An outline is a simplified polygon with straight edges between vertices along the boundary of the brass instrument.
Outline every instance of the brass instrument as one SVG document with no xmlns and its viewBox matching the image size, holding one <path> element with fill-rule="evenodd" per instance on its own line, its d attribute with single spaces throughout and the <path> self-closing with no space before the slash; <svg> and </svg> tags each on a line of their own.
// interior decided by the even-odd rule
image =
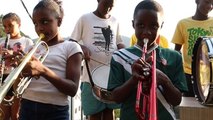
<svg viewBox="0 0 213 120">
<path fill-rule="evenodd" d="M 30 61 L 30 60 L 33 55 L 37 50 L 40 45 L 43 45 L 46 49 L 46 54 L 42 54 L 39 58 L 42 63 L 48 54 L 49 52 L 49 50 L 48 45 L 43 41 L 40 40 L 43 39 L 45 37 L 44 34 L 40 34 L 40 35 L 36 42 L 35 43 L 34 47 L 31 49 L 29 53 L 24 56 L 21 63 L 15 68 L 14 68 L 4 81 L 4 82 L 0 87 L 0 104 L 4 99 L 6 102 L 10 102 L 11 101 L 6 101 L 4 98 L 11 87 L 12 87 L 16 80 L 18 78 L 28 61 Z M 29 84 L 30 81 L 32 77 L 25 77 L 27 78 L 22 78 L 22 79 L 18 85 L 18 87 L 15 91 L 14 94 L 16 96 L 20 96 Z"/>
<path fill-rule="evenodd" d="M 150 92 L 148 94 L 143 92 L 143 87 L 142 89 L 143 83 L 143 81 L 138 81 L 138 86 L 137 90 L 136 99 L 135 110 L 137 115 L 139 119 L 140 120 L 148 120 L 146 119 L 153 120 L 157 120 L 157 113 L 156 100 L 157 102 L 156 93 L 156 61 L 156 57 L 155 50 L 153 50 L 152 53 L 152 67 L 151 72 L 152 78 Z M 144 42 L 142 57 L 142 59 L 146 60 L 145 59 L 145 56 L 147 52 L 147 45 L 149 40 L 146 37 L 143 42 Z M 141 95 L 143 95 L 142 101 L 143 103 L 143 108 L 141 108 L 140 103 L 141 99 Z M 143 73 L 145 76 L 148 75 L 150 74 L 146 72 Z"/>
</svg>

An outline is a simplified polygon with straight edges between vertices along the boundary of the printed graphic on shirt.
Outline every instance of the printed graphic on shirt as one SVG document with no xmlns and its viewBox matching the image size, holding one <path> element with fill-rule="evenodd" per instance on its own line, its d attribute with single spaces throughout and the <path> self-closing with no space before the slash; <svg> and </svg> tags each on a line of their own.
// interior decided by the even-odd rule
<svg viewBox="0 0 213 120">
<path fill-rule="evenodd" d="M 24 51 L 24 46 L 19 42 L 18 42 L 14 44 L 12 48 L 13 50 L 13 51 L 17 52 L 20 51 Z"/>
<path fill-rule="evenodd" d="M 189 33 L 188 44 L 188 53 L 186 53 L 190 56 L 192 56 L 192 52 L 193 52 L 194 45 L 198 37 L 203 36 L 208 36 L 213 35 L 213 28 L 212 27 L 208 28 L 210 29 L 208 30 L 198 27 L 199 28 L 191 28 L 186 31 Z"/>
<path fill-rule="evenodd" d="M 17 42 L 12 45 L 9 45 L 8 48 L 9 50 L 13 50 L 14 52 L 23 51 L 25 47 L 25 46 L 20 43 L 21 42 Z M 4 46 L 4 42 L 2 45 L 1 43 L 1 48 L 5 47 Z"/>
<path fill-rule="evenodd" d="M 106 27 L 95 26 L 92 28 L 96 29 L 100 29 L 98 30 L 94 30 L 97 31 L 101 31 L 99 32 L 95 32 L 94 35 L 94 41 L 96 41 L 92 44 L 96 46 L 98 50 L 95 52 L 105 52 L 107 55 L 113 52 L 111 51 L 114 51 L 114 48 L 110 45 L 112 45 L 112 40 L 114 36 L 110 26 L 109 25 Z"/>
</svg>

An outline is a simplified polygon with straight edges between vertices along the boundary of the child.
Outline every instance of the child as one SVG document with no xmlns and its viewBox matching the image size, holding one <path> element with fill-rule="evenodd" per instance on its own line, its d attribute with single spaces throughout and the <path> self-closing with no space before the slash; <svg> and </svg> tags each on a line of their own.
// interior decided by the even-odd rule
<svg viewBox="0 0 213 120">
<path fill-rule="evenodd" d="M 73 42 L 63 39 L 59 32 L 59 28 L 61 25 L 63 17 L 63 10 L 61 5 L 59 4 L 60 2 L 52 0 L 42 0 L 34 7 L 32 16 L 34 25 L 35 25 L 35 30 L 38 35 L 42 34 L 46 35 L 42 40 L 48 44 L 49 48 L 49 53 L 42 65 L 42 63 L 36 58 L 33 56 L 31 61 L 29 61 L 22 73 L 25 76 L 41 76 L 36 78 L 38 79 L 33 78 L 30 84 L 23 94 L 21 102 L 20 115 L 20 120 L 69 120 L 69 105 L 68 96 L 75 96 L 78 89 L 81 68 L 82 56 L 82 52 L 81 48 L 77 43 Z"/>
<path fill-rule="evenodd" d="M 97 8 L 94 12 L 83 15 L 78 21 L 71 36 L 71 38 L 78 41 L 82 41 L 83 45 L 82 46 L 84 53 L 84 59 L 87 60 L 90 68 L 90 72 L 94 71 L 98 66 L 105 65 L 100 63 L 104 63 L 108 65 L 109 65 L 110 60 L 111 58 L 111 54 L 116 50 L 124 47 L 124 44 L 122 42 L 121 37 L 119 33 L 119 26 L 118 22 L 114 17 L 110 15 L 110 11 L 111 11 L 114 5 L 114 0 L 98 0 L 98 4 Z M 81 81 L 82 81 L 81 88 L 82 92 L 81 93 L 81 100 L 84 114 L 88 116 L 89 116 L 90 120 L 112 120 L 113 118 L 113 110 L 114 108 L 118 108 L 120 106 L 113 104 L 108 104 L 98 100 L 98 99 L 93 96 L 92 89 L 89 79 L 87 69 L 84 65 L 83 69 L 83 73 Z"/>
<path fill-rule="evenodd" d="M 120 120 L 138 120 L 135 110 L 136 97 L 138 81 L 141 80 L 144 86 L 142 86 L 145 93 L 149 92 L 152 75 L 151 70 L 151 65 L 149 57 L 151 57 L 150 52 L 147 52 L 146 56 L 146 60 L 142 59 L 141 56 L 143 51 L 142 49 L 144 45 L 143 40 L 148 37 L 147 51 L 151 51 L 156 50 L 156 65 L 157 97 L 157 120 L 175 120 L 174 110 L 173 112 L 172 106 L 176 106 L 180 104 L 181 100 L 181 92 L 186 91 L 187 89 L 185 78 L 183 71 L 182 65 L 182 61 L 181 57 L 179 53 L 173 50 L 168 49 L 157 46 L 156 41 L 159 35 L 163 22 L 163 9 L 160 4 L 153 0 L 142 0 L 136 7 L 134 12 L 133 25 L 135 32 L 136 36 L 138 40 L 136 45 L 128 48 L 119 50 L 115 52 L 112 56 L 108 86 L 108 89 L 111 89 L 113 98 L 117 103 L 121 103 L 121 113 Z M 143 107 L 143 105 L 140 106 Z"/>
<path fill-rule="evenodd" d="M 8 50 L 4 49 L 5 41 L 4 39 L 0 44 L 0 51 L 1 55 L 5 54 L 6 51 L 11 54 L 14 54 L 19 52 L 23 52 L 27 46 L 29 46 L 33 45 L 33 41 L 32 40 L 21 35 L 20 28 L 21 24 L 21 20 L 19 16 L 15 13 L 9 13 L 5 15 L 4 15 L 2 19 L 3 26 L 6 34 L 7 34 L 11 37 L 7 39 L 9 39 Z M 7 103 L 3 101 L 1 104 L 1 109 L 3 110 L 4 114 L 4 119 L 2 120 L 10 120 L 8 119 L 16 120 L 18 119 L 19 103 L 20 99 L 15 97 L 12 104 L 10 105 L 4 105 L 7 104 Z M 4 74 L 3 78 L 7 78 L 6 77 L 10 72 L 12 69 L 11 63 L 13 63 L 7 59 L 5 64 L 6 67 L 4 71 L 3 70 Z M 5 98 L 8 99 L 9 99 L 13 96 L 12 92 L 12 88 L 8 93 Z M 16 46 L 19 45 L 18 47 Z"/>
<path fill-rule="evenodd" d="M 213 0 L 195 0 L 196 4 L 197 4 L 196 11 L 194 15 L 194 16 L 183 19 L 178 22 L 172 41 L 175 45 L 175 51 L 176 49 L 179 53 L 182 47 L 182 49 L 183 65 L 186 78 L 189 91 L 184 93 L 183 96 L 188 97 L 194 97 L 195 95 L 193 89 L 191 78 L 192 70 L 191 72 L 192 53 L 194 46 L 194 45 L 196 41 L 199 36 L 212 36 L 213 34 L 212 30 L 213 24 L 213 18 L 208 16 L 209 12 L 213 9 L 212 3 L 213 5 Z"/>
</svg>

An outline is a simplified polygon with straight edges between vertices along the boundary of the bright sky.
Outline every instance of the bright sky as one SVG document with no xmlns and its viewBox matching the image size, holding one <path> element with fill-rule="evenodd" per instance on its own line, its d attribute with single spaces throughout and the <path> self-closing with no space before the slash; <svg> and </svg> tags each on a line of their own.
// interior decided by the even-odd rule
<svg viewBox="0 0 213 120">
<path fill-rule="evenodd" d="M 162 33 L 170 42 L 173 35 L 177 22 L 181 19 L 190 16 L 194 15 L 196 7 L 195 0 L 156 0 L 163 6 L 165 14 L 165 22 L 162 31 Z M 73 29 L 78 19 L 82 14 L 90 12 L 95 10 L 97 6 L 97 0 L 62 0 L 63 2 L 63 7 L 65 12 L 65 16 L 62 25 L 60 29 L 63 36 L 66 37 L 70 36 Z M 121 33 L 123 36 L 130 37 L 134 32 L 131 21 L 132 19 L 133 13 L 135 6 L 142 0 L 117 0 L 114 8 L 113 9 L 112 13 L 120 22 L 121 29 Z M 1 0 L 0 5 L 0 14 L 5 14 L 9 12 L 14 12 L 18 14 L 21 18 L 22 22 L 21 30 L 32 38 L 37 38 L 37 34 L 35 32 L 33 24 L 21 3 L 20 0 Z M 40 0 L 23 0 L 27 8 L 30 13 L 31 14 L 34 7 L 37 3 Z"/>
</svg>

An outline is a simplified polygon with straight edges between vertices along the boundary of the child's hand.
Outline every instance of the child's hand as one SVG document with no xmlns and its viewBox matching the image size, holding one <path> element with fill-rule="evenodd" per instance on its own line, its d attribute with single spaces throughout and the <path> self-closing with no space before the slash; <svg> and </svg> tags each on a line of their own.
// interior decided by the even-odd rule
<svg viewBox="0 0 213 120">
<path fill-rule="evenodd" d="M 13 51 L 11 50 L 7 50 L 9 49 L 2 48 L 1 51 L 2 49 L 1 53 L 0 68 L 0 72 L 3 72 L 3 74 L 9 74 L 11 71 L 13 66 L 10 65 L 15 63 L 13 63 L 13 57 L 17 56 L 18 55 L 13 55 Z M 5 71 L 2 71 L 3 70 Z"/>
<path fill-rule="evenodd" d="M 8 56 L 14 55 L 13 54 L 13 50 L 5 49 L 7 48 L 3 48 L 2 47 L 1 52 L 2 55 L 7 57 Z"/>
<path fill-rule="evenodd" d="M 1 62 L 4 61 L 5 62 L 4 66 L 9 67 L 10 67 L 11 59 L 13 55 L 13 51 L 11 50 L 7 50 L 9 49 L 2 48 L 1 51 L 1 55 L 2 59 L 1 57 Z"/>
<path fill-rule="evenodd" d="M 25 77 L 29 76 L 33 76 L 31 77 L 35 76 L 39 77 L 44 71 L 44 69 L 42 68 L 44 68 L 42 63 L 39 61 L 39 59 L 34 56 L 32 56 L 31 60 L 27 63 L 22 71 L 22 75 Z"/>
<path fill-rule="evenodd" d="M 149 78 L 151 74 L 151 65 L 149 63 L 142 59 L 139 59 L 135 61 L 132 66 L 132 75 L 136 77 L 138 79 L 136 80 L 140 80 L 143 81 L 148 79 L 146 78 Z"/>
<path fill-rule="evenodd" d="M 13 55 L 11 55 L 10 60 L 10 66 L 15 67 L 17 67 L 22 61 L 25 55 L 26 54 L 22 51 L 16 51 L 18 52 L 13 52 Z"/>
<path fill-rule="evenodd" d="M 24 53 L 25 52 L 21 51 L 16 52 L 12 50 L 5 49 L 2 51 L 3 53 L 2 52 L 3 56 L 2 57 L 5 61 L 5 66 L 10 67 L 8 66 L 16 67 L 21 61 L 24 55 Z"/>
<path fill-rule="evenodd" d="M 151 65 L 149 63 L 142 59 L 139 59 L 133 63 L 132 68 L 132 74 L 135 81 L 140 81 L 138 80 L 142 81 L 142 88 L 144 93 L 147 94 L 148 94 L 151 86 Z"/>
</svg>

